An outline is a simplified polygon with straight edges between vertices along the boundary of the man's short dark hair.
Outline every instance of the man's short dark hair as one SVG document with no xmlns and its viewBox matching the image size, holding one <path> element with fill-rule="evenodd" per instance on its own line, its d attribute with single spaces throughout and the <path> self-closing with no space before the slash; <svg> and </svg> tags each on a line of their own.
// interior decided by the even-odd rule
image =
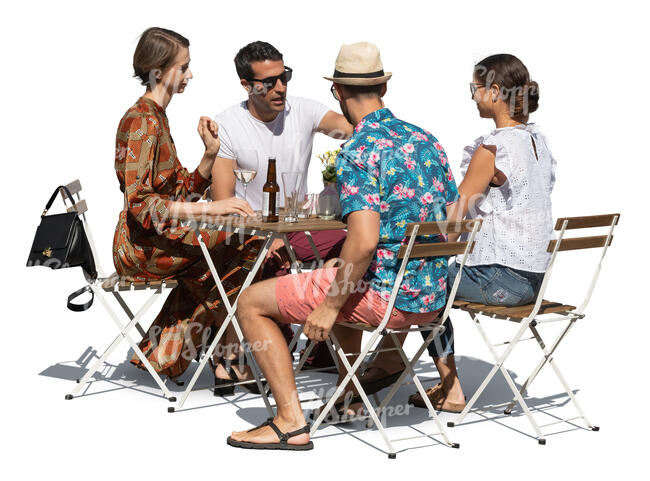
<svg viewBox="0 0 650 481">
<path fill-rule="evenodd" d="M 283 56 L 276 48 L 267 42 L 259 41 L 250 43 L 239 50 L 234 60 L 237 73 L 240 79 L 252 79 L 254 76 L 250 63 L 255 62 L 269 60 L 282 60 Z"/>
<path fill-rule="evenodd" d="M 344 90 L 348 96 L 356 97 L 375 98 L 381 98 L 381 93 L 385 83 L 381 84 L 364 86 L 356 85 L 345 85 L 341 84 Z"/>
</svg>

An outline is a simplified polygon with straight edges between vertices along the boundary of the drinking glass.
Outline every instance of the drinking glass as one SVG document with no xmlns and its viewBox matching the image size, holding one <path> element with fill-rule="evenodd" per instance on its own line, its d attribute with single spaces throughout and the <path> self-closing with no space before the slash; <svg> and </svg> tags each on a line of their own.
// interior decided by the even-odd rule
<svg viewBox="0 0 650 481">
<path fill-rule="evenodd" d="M 247 190 L 248 184 L 252 182 L 255 178 L 259 169 L 260 160 L 260 156 L 258 152 L 254 150 L 241 150 L 235 152 L 235 165 L 233 169 L 236 179 L 244 186 L 244 200 L 247 201 Z"/>
<path fill-rule="evenodd" d="M 318 217 L 325 220 L 331 220 L 335 219 L 337 211 L 338 198 L 333 195 L 328 194 L 324 195 L 320 195 L 318 201 Z"/>
<path fill-rule="evenodd" d="M 284 222 L 297 222 L 297 213 L 303 174 L 302 172 L 282 172 L 282 176 L 285 200 L 285 213 Z"/>
<path fill-rule="evenodd" d="M 298 218 L 308 218 L 317 217 L 318 211 L 318 193 L 306 193 L 303 197 L 299 204 L 298 209 Z"/>
</svg>

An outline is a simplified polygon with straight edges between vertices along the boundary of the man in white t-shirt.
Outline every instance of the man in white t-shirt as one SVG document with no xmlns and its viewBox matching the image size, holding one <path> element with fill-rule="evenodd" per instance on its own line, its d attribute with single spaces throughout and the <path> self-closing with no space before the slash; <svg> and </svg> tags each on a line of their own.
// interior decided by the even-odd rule
<svg viewBox="0 0 650 481">
<path fill-rule="evenodd" d="M 347 138 L 351 136 L 353 128 L 344 117 L 317 101 L 299 97 L 287 96 L 287 83 L 291 78 L 292 70 L 284 65 L 281 53 L 270 44 L 258 41 L 247 45 L 240 50 L 235 58 L 235 63 L 240 82 L 248 94 L 248 99 L 227 109 L 216 116 L 214 120 L 218 123 L 221 146 L 212 171 L 211 195 L 214 200 L 244 195 L 243 184 L 236 182 L 233 170 L 234 165 L 246 169 L 254 168 L 258 171 L 256 178 L 248 185 L 247 199 L 254 210 L 262 210 L 262 188 L 265 181 L 269 156 L 276 158 L 277 172 L 277 181 L 280 187 L 279 206 L 283 205 L 283 189 L 282 172 L 303 172 L 303 192 L 306 191 L 307 173 L 312 153 L 313 138 L 316 132 L 324 133 L 334 138 Z M 282 245 L 280 240 L 273 247 L 269 257 Z M 314 233 L 314 239 L 319 247 L 318 233 Z M 327 233 L 323 233 L 327 238 L 332 236 Z"/>
<path fill-rule="evenodd" d="M 284 65 L 282 54 L 273 46 L 265 42 L 257 41 L 244 46 L 235 56 L 235 65 L 242 86 L 248 94 L 248 99 L 227 109 L 216 116 L 214 120 L 218 123 L 221 146 L 212 170 L 211 195 L 214 201 L 237 196 L 243 199 L 244 193 L 243 185 L 235 179 L 233 167 L 257 170 L 257 176 L 248 185 L 246 198 L 254 210 L 262 210 L 262 188 L 265 182 L 269 156 L 276 159 L 277 179 L 280 188 L 279 205 L 284 205 L 282 172 L 303 172 L 302 193 L 306 192 L 308 166 L 311 158 L 314 135 L 319 132 L 334 138 L 344 139 L 351 136 L 353 129 L 344 116 L 331 110 L 320 102 L 300 97 L 287 96 L 287 84 L 291 78 L 292 69 Z M 338 257 L 345 238 L 345 230 L 312 232 L 312 236 L 322 260 Z M 282 240 L 276 240 L 269 251 L 264 272 L 265 277 L 286 274 L 279 250 L 283 249 Z M 289 234 L 289 240 L 298 259 L 306 263 L 315 261 L 311 247 L 303 233 Z"/>
</svg>

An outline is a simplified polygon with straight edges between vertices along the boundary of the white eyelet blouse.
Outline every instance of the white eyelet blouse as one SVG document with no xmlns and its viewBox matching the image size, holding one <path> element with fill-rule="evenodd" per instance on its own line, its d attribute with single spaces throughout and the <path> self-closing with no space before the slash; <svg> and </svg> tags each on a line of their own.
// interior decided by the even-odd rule
<svg viewBox="0 0 650 481">
<path fill-rule="evenodd" d="M 531 272 L 544 272 L 551 256 L 546 252 L 549 242 L 553 237 L 553 225 L 550 196 L 554 185 L 556 164 L 545 136 L 533 122 L 516 126 L 495 129 L 488 135 L 479 137 L 470 145 L 464 148 L 460 171 L 465 175 L 474 152 L 481 145 L 496 147 L 495 166 L 508 178 L 501 187 L 488 187 L 482 200 L 478 202 L 473 212 L 468 213 L 467 218 L 483 218 L 482 226 L 477 235 L 474 251 L 468 257 L 466 264 L 470 266 L 496 264 Z M 467 239 L 466 233 L 461 239 Z M 462 256 L 458 256 L 459 263 Z"/>
</svg>

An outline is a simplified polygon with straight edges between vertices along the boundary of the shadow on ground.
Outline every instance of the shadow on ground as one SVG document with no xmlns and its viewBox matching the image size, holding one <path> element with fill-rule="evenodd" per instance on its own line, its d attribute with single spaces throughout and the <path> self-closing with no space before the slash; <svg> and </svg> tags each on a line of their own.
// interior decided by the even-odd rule
<svg viewBox="0 0 650 481">
<path fill-rule="evenodd" d="M 161 391 L 149 373 L 132 365 L 129 360 L 133 354 L 130 350 L 124 359 L 116 364 L 106 363 L 99 369 L 77 397 L 105 394 L 111 391 L 128 389 L 163 398 Z M 505 419 L 525 415 L 517 404 L 509 417 L 503 414 L 503 407 L 490 407 L 512 400 L 510 389 L 501 373 L 497 372 L 475 404 L 477 411 L 473 410 L 465 420 L 466 424 L 491 422 L 512 430 L 526 437 L 534 438 L 532 428 L 522 431 L 503 423 Z M 408 405 L 408 396 L 415 392 L 415 386 L 410 382 L 401 386 L 390 404 L 396 414 L 381 419 L 386 428 L 411 428 L 414 435 L 425 433 L 419 425 L 430 419 L 428 410 Z M 250 394 L 239 386 L 234 395 L 215 399 L 214 403 L 198 407 L 185 408 L 181 411 L 207 408 L 225 404 L 235 405 L 237 416 L 251 425 L 258 425 L 267 419 L 269 414 L 266 408 L 261 404 L 259 395 Z M 307 417 L 310 410 L 324 402 L 315 398 L 333 395 L 337 375 L 317 372 L 301 372 L 296 379 L 301 398 Z M 74 382 L 83 376 L 98 358 L 97 351 L 90 345 L 76 360 L 56 363 L 42 371 L 40 375 Z M 468 399 L 472 396 L 492 368 L 493 364 L 473 357 L 457 356 L 456 362 L 463 388 Z M 363 420 L 321 429 L 316 436 L 321 438 L 342 435 L 351 436 L 380 451 L 384 452 L 384 445 L 379 435 L 372 445 L 357 435 L 367 431 Z M 544 413 L 553 418 L 560 419 L 549 411 L 569 403 L 569 397 L 563 392 L 543 397 L 524 395 L 527 405 L 534 414 Z M 431 362 L 419 361 L 415 369 L 426 389 L 440 381 Z M 213 388 L 213 375 L 208 367 L 201 374 L 193 390 Z M 187 383 L 193 375 L 198 365 L 195 361 L 178 380 Z M 180 393 L 186 388 L 163 378 L 168 389 L 174 394 Z M 456 414 L 440 413 L 439 417 L 443 425 L 456 419 Z M 518 388 L 517 372 L 508 370 Z M 377 394 L 380 400 L 388 393 L 386 389 Z M 439 444 L 440 437 L 428 438 Z M 581 429 L 576 424 L 569 424 L 575 429 Z M 426 432 L 433 431 L 430 426 Z M 70 384 L 69 391 L 75 385 Z M 450 437 L 454 431 L 449 430 Z"/>
</svg>

